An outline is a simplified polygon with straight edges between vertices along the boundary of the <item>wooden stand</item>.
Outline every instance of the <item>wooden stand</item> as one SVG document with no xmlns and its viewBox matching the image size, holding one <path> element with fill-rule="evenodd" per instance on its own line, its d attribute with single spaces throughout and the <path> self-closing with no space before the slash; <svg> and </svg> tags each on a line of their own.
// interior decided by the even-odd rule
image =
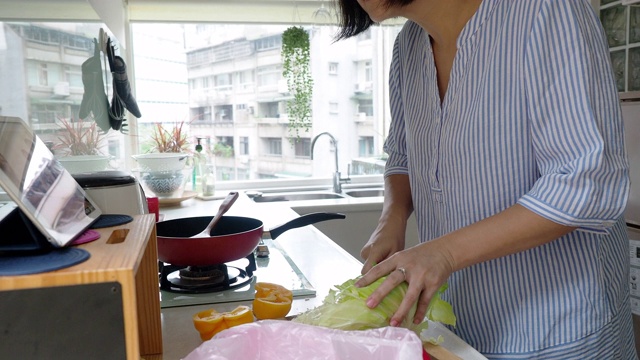
<svg viewBox="0 0 640 360">
<path fill-rule="evenodd" d="M 122 302 L 121 306 L 124 326 L 124 337 L 126 341 L 126 359 L 140 359 L 141 355 L 162 354 L 162 335 L 160 309 L 158 275 L 157 246 L 154 214 L 135 216 L 133 222 L 119 226 L 97 230 L 101 235 L 100 239 L 80 246 L 92 255 L 88 260 L 80 264 L 64 269 L 41 274 L 18 276 L 0 276 L 0 297 L 12 291 L 22 291 L 19 295 L 28 294 L 29 289 L 55 288 L 63 292 L 68 288 L 76 288 L 70 285 L 92 285 L 106 283 L 118 283 L 121 290 Z M 41 309 L 45 311 L 55 311 L 55 309 Z M 26 322 L 31 314 L 25 314 Z"/>
</svg>

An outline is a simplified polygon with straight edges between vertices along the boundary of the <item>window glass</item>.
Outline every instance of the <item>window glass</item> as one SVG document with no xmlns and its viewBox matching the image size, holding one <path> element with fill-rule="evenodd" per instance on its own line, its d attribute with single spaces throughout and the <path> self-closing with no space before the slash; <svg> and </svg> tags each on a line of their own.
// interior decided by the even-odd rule
<svg viewBox="0 0 640 360">
<path fill-rule="evenodd" d="M 292 138 L 288 128 L 287 102 L 292 98 L 282 74 L 281 34 L 289 25 L 211 24 L 172 24 L 176 28 L 167 29 L 167 46 L 156 46 L 140 51 L 138 43 L 144 40 L 137 35 L 152 32 L 159 38 L 165 33 L 158 24 L 137 23 L 132 26 L 135 51 L 134 66 L 142 66 L 137 57 L 157 58 L 166 52 L 184 52 L 186 74 L 180 83 L 185 84 L 181 92 L 188 94 L 184 112 L 189 114 L 193 123 L 199 118 L 206 120 L 206 109 L 210 109 L 213 121 L 204 126 L 193 126 L 190 130 L 193 137 L 224 139 L 227 145 L 237 144 L 237 151 L 232 152 L 234 157 L 242 156 L 243 161 L 228 162 L 225 178 L 231 180 L 288 177 L 330 176 L 335 168 L 333 150 L 328 141 L 320 140 L 312 161 L 310 143 L 315 135 L 328 131 L 338 140 L 340 170 L 345 172 L 348 165 L 371 158 L 372 165 L 367 168 L 367 174 L 382 172 L 384 164 L 382 147 L 389 123 L 386 90 L 390 55 L 393 42 L 401 26 L 373 27 L 363 35 L 335 43 L 336 26 L 303 26 L 310 36 L 311 54 L 311 68 L 314 84 L 311 130 Z M 212 89 L 188 85 L 205 75 L 214 79 Z M 147 121 L 174 121 L 167 112 L 163 118 L 140 119 L 140 127 L 147 126 Z M 137 76 L 136 83 L 146 82 L 152 78 Z M 347 69 L 338 76 L 326 77 L 327 73 L 337 75 L 339 68 Z M 148 94 L 138 93 L 139 98 L 153 98 Z M 151 102 L 140 105 L 147 107 L 155 106 Z M 159 68 L 158 76 L 166 72 Z M 173 42 L 178 39 L 184 39 L 183 43 Z M 380 51 L 386 56 L 376 56 Z M 331 101 L 325 98 L 331 93 Z M 216 167 L 224 162 L 216 161 Z M 218 168 L 217 174 L 225 172 Z M 249 146 L 254 141 L 258 146 Z"/>
<path fill-rule="evenodd" d="M 346 173 L 348 164 L 352 166 L 352 175 L 357 175 L 362 163 L 370 164 L 360 174 L 382 173 L 385 158 L 382 149 L 389 122 L 387 93 L 388 71 L 393 42 L 401 26 L 376 26 L 360 36 L 337 42 L 333 39 L 338 29 L 334 26 L 302 25 L 311 39 L 311 73 L 313 78 L 312 125 L 309 131 L 293 135 L 288 128 L 287 102 L 292 98 L 282 74 L 283 68 L 280 54 L 283 32 L 290 25 L 143 22 L 131 24 L 132 41 L 128 43 L 127 71 L 142 117 L 133 120 L 127 112 L 122 131 L 109 130 L 100 134 L 99 153 L 113 157 L 110 166 L 126 170 L 136 166 L 130 155 L 150 150 L 149 141 L 155 123 L 168 125 L 184 122 L 192 151 L 198 138 L 205 139 L 205 151 L 216 157 L 217 176 L 222 180 L 254 180 L 274 178 L 330 177 L 335 168 L 333 149 L 327 139 L 320 139 L 312 157 L 310 144 L 316 135 L 329 131 L 337 140 L 340 172 Z M 99 23 L 22 22 L 0 22 L 0 61 L 3 65 L 0 69 L 0 115 L 18 116 L 28 121 L 40 137 L 61 157 L 59 138 L 66 130 L 63 122 L 77 125 L 77 129 L 87 129 L 99 122 L 91 116 L 79 117 L 82 100 L 97 90 L 85 87 L 86 72 L 82 65 L 95 54 L 94 39 L 103 25 Z M 102 90 L 108 102 L 113 95 L 111 76 L 105 56 L 100 56 Z M 119 54 L 117 39 L 113 39 L 115 52 Z"/>
</svg>

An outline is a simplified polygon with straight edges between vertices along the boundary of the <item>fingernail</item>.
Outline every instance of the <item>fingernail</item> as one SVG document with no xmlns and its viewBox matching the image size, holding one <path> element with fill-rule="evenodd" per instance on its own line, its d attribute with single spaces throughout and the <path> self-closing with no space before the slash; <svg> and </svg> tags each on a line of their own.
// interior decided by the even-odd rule
<svg viewBox="0 0 640 360">
<path fill-rule="evenodd" d="M 374 301 L 373 299 L 369 299 L 366 301 L 366 305 L 370 308 L 373 308 L 374 306 Z"/>
<path fill-rule="evenodd" d="M 393 319 L 390 322 L 390 326 L 395 327 L 396 327 L 400 324 L 399 323 L 397 320 Z"/>
</svg>

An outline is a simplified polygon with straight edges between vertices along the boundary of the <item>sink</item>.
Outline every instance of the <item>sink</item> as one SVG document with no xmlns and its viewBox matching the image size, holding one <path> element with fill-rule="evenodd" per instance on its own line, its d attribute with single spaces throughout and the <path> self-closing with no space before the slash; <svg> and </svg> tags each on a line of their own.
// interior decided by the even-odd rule
<svg viewBox="0 0 640 360">
<path fill-rule="evenodd" d="M 380 197 L 384 196 L 384 189 L 378 184 L 358 184 L 360 185 L 347 184 L 341 193 L 335 193 L 331 190 L 324 187 L 303 187 L 284 189 L 280 188 L 251 190 L 245 192 L 255 203 L 273 202 L 300 201 L 329 200 L 356 198 Z"/>
<path fill-rule="evenodd" d="M 336 199 L 340 199 L 345 197 L 343 195 L 329 192 L 323 192 L 321 193 L 292 193 L 274 194 L 270 194 L 253 197 L 252 200 L 255 202 L 271 202 L 294 201 L 317 200 Z"/>
<path fill-rule="evenodd" d="M 361 190 L 354 190 L 344 191 L 347 196 L 359 198 L 364 197 L 377 197 L 384 196 L 384 189 L 365 189 Z"/>
</svg>

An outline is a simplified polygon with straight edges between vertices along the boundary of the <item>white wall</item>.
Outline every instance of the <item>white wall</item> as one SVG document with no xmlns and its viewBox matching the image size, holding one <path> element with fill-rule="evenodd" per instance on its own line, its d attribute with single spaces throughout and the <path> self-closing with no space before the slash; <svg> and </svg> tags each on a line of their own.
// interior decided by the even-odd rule
<svg viewBox="0 0 640 360">
<path fill-rule="evenodd" d="M 346 215 L 345 220 L 334 220 L 315 224 L 314 226 L 361 262 L 363 260 L 360 256 L 360 251 L 369 238 L 377 225 L 381 213 L 382 203 L 378 204 L 369 204 L 361 208 L 346 205 L 336 206 L 291 207 L 293 210 L 302 215 L 314 212 L 338 212 Z M 418 244 L 417 226 L 413 214 L 408 222 L 405 249 Z"/>
</svg>

